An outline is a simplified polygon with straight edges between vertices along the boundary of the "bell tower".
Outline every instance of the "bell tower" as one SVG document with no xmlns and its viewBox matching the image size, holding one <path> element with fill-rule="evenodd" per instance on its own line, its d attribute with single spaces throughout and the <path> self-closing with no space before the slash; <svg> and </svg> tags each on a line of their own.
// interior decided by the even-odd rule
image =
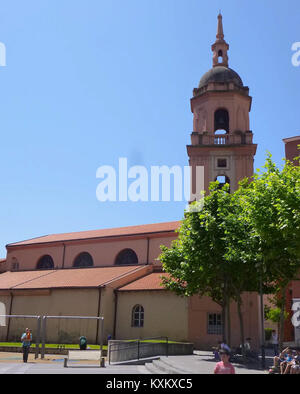
<svg viewBox="0 0 300 394">
<path fill-rule="evenodd" d="M 204 187 L 207 194 L 210 182 L 217 180 L 221 183 L 230 183 L 230 192 L 238 189 L 238 182 L 245 177 L 251 177 L 253 173 L 253 166 L 257 145 L 253 143 L 253 135 L 250 129 L 249 114 L 251 110 L 252 99 L 249 93 L 249 88 L 245 86 L 239 75 L 228 66 L 228 54 L 229 46 L 224 39 L 222 16 L 219 13 L 216 40 L 212 47 L 212 68 L 201 78 L 198 88 L 194 89 L 191 101 L 191 108 L 193 115 L 193 131 L 191 135 L 191 145 L 186 146 L 189 159 L 189 163 L 193 170 L 192 186 L 194 195 L 200 193 L 196 188 L 195 167 L 204 166 Z"/>
</svg>

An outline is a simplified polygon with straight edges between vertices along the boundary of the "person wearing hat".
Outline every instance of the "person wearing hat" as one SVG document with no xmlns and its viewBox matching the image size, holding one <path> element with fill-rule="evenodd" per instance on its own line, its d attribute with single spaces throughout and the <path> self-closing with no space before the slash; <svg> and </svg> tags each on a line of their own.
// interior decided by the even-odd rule
<svg viewBox="0 0 300 394">
<path fill-rule="evenodd" d="M 221 349 L 219 352 L 219 353 L 221 360 L 221 361 L 217 363 L 214 370 L 214 374 L 235 374 L 235 369 L 231 363 L 229 362 L 230 354 L 226 349 Z"/>
<path fill-rule="evenodd" d="M 26 363 L 27 363 L 29 351 L 32 339 L 32 337 L 31 330 L 28 328 L 27 327 L 24 333 L 23 333 L 21 337 L 23 352 L 23 362 Z"/>
</svg>

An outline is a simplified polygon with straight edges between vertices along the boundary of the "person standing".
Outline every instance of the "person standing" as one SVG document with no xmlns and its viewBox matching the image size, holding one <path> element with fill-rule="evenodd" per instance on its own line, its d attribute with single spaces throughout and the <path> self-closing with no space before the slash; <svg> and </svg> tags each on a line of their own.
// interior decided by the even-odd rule
<svg viewBox="0 0 300 394">
<path fill-rule="evenodd" d="M 279 354 L 279 345 L 278 336 L 276 332 L 276 330 L 272 330 L 271 339 L 271 344 L 273 345 L 274 355 L 274 356 L 278 356 Z"/>
<path fill-rule="evenodd" d="M 28 328 L 27 327 L 24 333 L 23 333 L 21 337 L 23 354 L 23 362 L 26 363 L 27 363 L 30 347 L 32 340 L 32 334 L 30 329 Z"/>
<path fill-rule="evenodd" d="M 233 365 L 229 362 L 230 353 L 226 350 L 225 349 L 221 349 L 219 352 L 219 353 L 221 360 L 221 361 L 217 363 L 215 368 L 214 370 L 214 374 L 235 374 L 235 369 Z"/>
</svg>

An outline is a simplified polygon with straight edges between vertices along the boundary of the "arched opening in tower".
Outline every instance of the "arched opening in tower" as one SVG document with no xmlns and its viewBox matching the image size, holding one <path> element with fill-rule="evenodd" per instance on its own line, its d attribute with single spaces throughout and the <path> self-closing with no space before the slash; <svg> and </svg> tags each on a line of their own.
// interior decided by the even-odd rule
<svg viewBox="0 0 300 394">
<path fill-rule="evenodd" d="M 218 189 L 222 189 L 225 184 L 229 184 L 230 187 L 230 181 L 230 180 L 228 176 L 224 175 L 220 175 L 216 177 L 215 181 L 218 181 L 219 183 Z M 230 188 L 229 189 L 229 194 L 230 192 Z"/>
<path fill-rule="evenodd" d="M 223 54 L 222 50 L 219 50 L 218 53 L 218 63 L 223 63 Z"/>
<path fill-rule="evenodd" d="M 214 130 L 215 134 L 220 134 L 218 135 L 224 134 L 228 134 L 229 132 L 229 114 L 227 110 L 225 109 L 217 109 L 219 110 L 215 111 L 214 120 Z"/>
</svg>

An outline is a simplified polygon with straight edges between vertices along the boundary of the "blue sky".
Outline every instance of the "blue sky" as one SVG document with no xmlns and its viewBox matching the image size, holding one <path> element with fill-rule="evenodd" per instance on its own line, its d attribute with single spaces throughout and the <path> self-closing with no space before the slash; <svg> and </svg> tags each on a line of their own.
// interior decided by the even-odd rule
<svg viewBox="0 0 300 394">
<path fill-rule="evenodd" d="M 230 45 L 229 65 L 240 74 L 252 97 L 251 126 L 258 149 L 255 161 L 256 168 L 263 164 L 266 151 L 270 150 L 279 165 L 284 154 L 283 138 L 300 134 L 299 104 L 300 100 L 300 67 L 293 67 L 291 45 L 300 41 L 300 4 L 298 0 L 291 0 L 287 2 L 226 0 L 73 0 L 0 0 L 0 42 L 5 44 L 7 52 L 7 66 L 0 68 L 0 95 L 1 135 L 0 256 L 5 256 L 5 244 L 47 234 L 176 220 L 182 219 L 185 203 L 172 202 L 136 203 L 100 203 L 96 198 L 96 169 L 103 165 L 117 166 L 119 157 L 128 157 L 129 165 L 142 165 L 148 167 L 155 165 L 188 165 L 186 149 L 192 129 L 192 115 L 190 109 L 190 98 L 202 75 L 211 68 L 212 56 L 210 46 L 215 40 L 218 11 L 222 9 L 225 38 Z"/>
</svg>

